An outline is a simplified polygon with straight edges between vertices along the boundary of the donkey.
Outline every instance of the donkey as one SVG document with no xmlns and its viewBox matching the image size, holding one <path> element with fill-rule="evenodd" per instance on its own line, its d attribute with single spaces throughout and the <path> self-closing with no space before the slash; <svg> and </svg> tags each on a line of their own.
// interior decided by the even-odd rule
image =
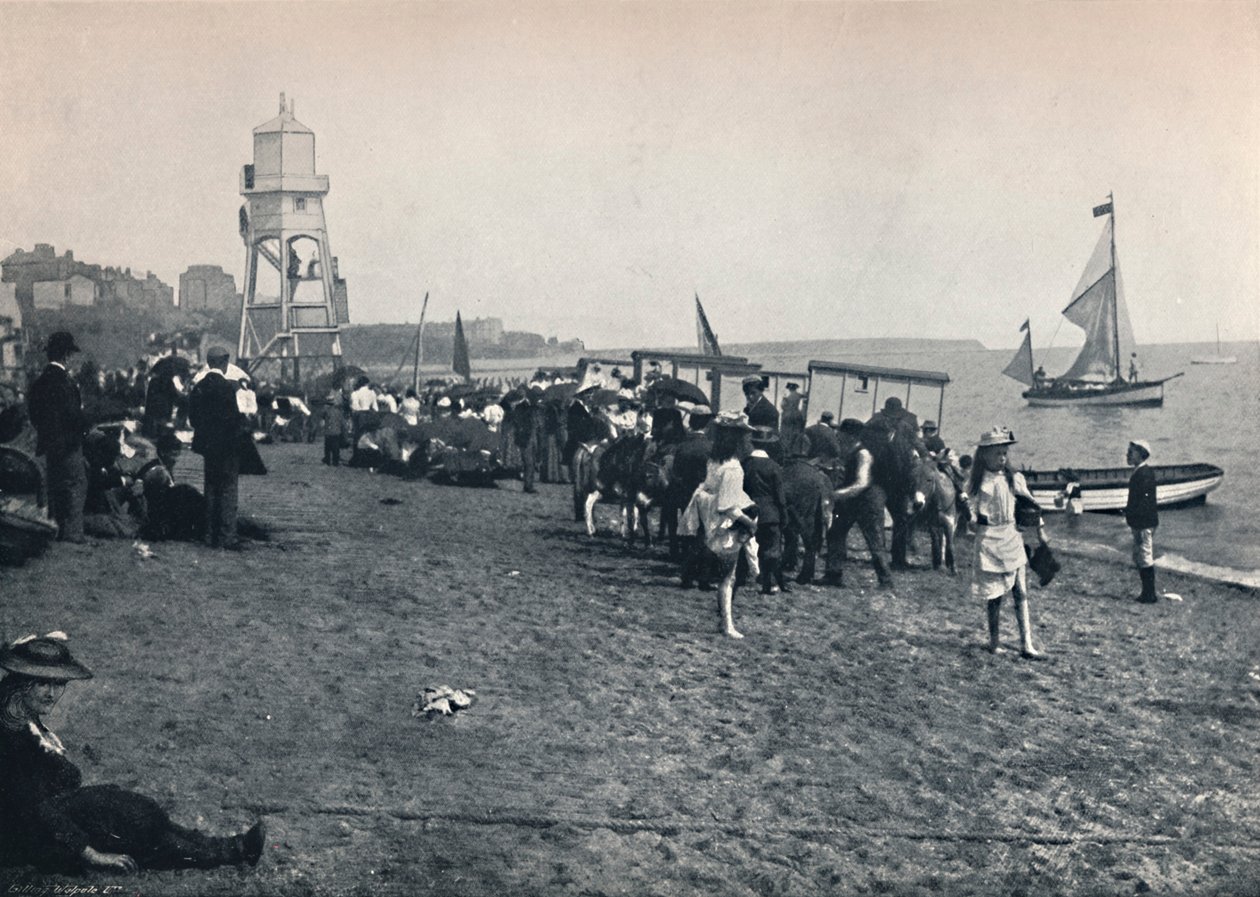
<svg viewBox="0 0 1260 897">
<path fill-rule="evenodd" d="M 666 479 L 663 466 L 653 461 L 651 441 L 644 434 L 634 433 L 619 437 L 606 445 L 601 444 L 589 449 L 582 445 L 575 454 L 574 471 L 575 512 L 581 496 L 583 516 L 588 535 L 595 535 L 594 506 L 601 500 L 615 501 L 622 506 L 622 534 L 633 547 L 638 529 L 642 528 L 646 546 L 650 548 L 654 542 L 648 517 L 651 505 L 662 497 L 665 491 Z"/>
<path fill-rule="evenodd" d="M 913 496 L 913 506 L 917 520 L 922 520 L 930 533 L 933 569 L 940 569 L 943 561 L 950 575 L 955 575 L 954 539 L 958 523 L 958 491 L 952 478 L 940 468 L 937 461 L 927 458 L 919 461 L 913 468 L 914 489 Z"/>
</svg>

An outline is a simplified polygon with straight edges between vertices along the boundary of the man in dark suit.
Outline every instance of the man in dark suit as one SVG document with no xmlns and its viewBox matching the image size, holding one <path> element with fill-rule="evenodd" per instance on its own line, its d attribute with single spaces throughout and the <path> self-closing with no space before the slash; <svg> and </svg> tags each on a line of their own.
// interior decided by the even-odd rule
<svg viewBox="0 0 1260 897">
<path fill-rule="evenodd" d="M 708 461 L 712 450 L 712 443 L 705 430 L 714 416 L 708 405 L 698 405 L 693 407 L 688 416 L 686 437 L 673 456 L 668 491 L 668 502 L 673 512 L 679 514 L 685 510 L 696 490 L 705 481 Z M 698 584 L 705 591 L 712 589 L 713 569 L 700 535 L 679 537 L 677 546 L 671 541 L 671 556 L 680 556 L 682 560 L 681 583 L 684 588 L 690 588 Z"/>
<path fill-rule="evenodd" d="M 774 431 L 766 426 L 758 426 L 752 436 L 753 453 L 744 461 L 744 491 L 757 505 L 757 527 L 758 559 L 761 570 L 762 594 L 772 594 L 791 591 L 782 571 L 783 541 L 783 526 L 787 518 L 787 506 L 781 465 L 771 458 L 769 452 L 775 449 L 779 440 Z"/>
<path fill-rule="evenodd" d="M 538 450 L 542 426 L 541 398 L 543 390 L 538 385 L 530 387 L 528 393 L 511 410 L 511 421 L 514 440 L 520 452 L 522 468 L 523 492 L 531 494 L 536 492 L 535 482 L 538 471 Z"/>
<path fill-rule="evenodd" d="M 84 438 L 88 425 L 82 406 L 81 393 L 67 371 L 67 363 L 71 355 L 80 351 L 70 333 L 63 331 L 52 333 L 45 351 L 50 363 L 30 387 L 28 398 L 29 417 L 37 433 L 36 453 L 46 457 L 50 511 L 59 528 L 58 539 L 80 544 L 84 542 L 83 525 L 88 480 L 83 452 Z"/>
<path fill-rule="evenodd" d="M 226 349 L 214 347 L 207 354 L 207 363 L 210 369 L 194 387 L 189 402 L 189 418 L 194 430 L 192 450 L 203 456 L 207 524 L 205 540 L 207 545 L 234 550 L 241 548 L 237 535 L 238 489 L 241 455 L 241 439 L 245 431 L 246 419 L 238 407 L 237 398 L 238 384 L 225 377 L 230 355 Z"/>
<path fill-rule="evenodd" d="M 1154 472 L 1146 463 L 1152 453 L 1147 441 L 1138 439 L 1130 442 L 1127 451 L 1127 462 L 1135 467 L 1130 480 L 1128 498 L 1124 513 L 1133 535 L 1133 558 L 1140 577 L 1142 589 L 1137 601 L 1141 603 L 1158 603 L 1155 581 L 1153 534 L 1159 523 L 1156 496 L 1156 480 Z"/>
<path fill-rule="evenodd" d="M 764 394 L 766 383 L 759 375 L 750 375 L 742 380 L 742 388 L 746 401 L 745 412 L 747 416 L 749 425 L 755 427 L 763 426 L 771 428 L 774 432 L 778 434 L 780 424 L 779 415 L 773 404 Z"/>
<path fill-rule="evenodd" d="M 830 411 L 825 411 L 821 414 L 819 422 L 806 428 L 805 433 L 809 438 L 809 456 L 827 461 L 835 460 L 841 457 L 841 443 L 835 432 L 834 425 L 834 413 Z"/>
</svg>

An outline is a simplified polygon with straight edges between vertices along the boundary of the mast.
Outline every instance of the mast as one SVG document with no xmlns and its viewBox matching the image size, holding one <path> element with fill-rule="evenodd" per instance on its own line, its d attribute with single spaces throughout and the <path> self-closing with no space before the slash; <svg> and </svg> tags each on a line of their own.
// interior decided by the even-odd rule
<svg viewBox="0 0 1260 897">
<path fill-rule="evenodd" d="M 420 385 L 420 368 L 423 357 L 423 333 L 425 317 L 430 292 L 426 291 L 422 306 L 416 339 L 416 346 L 413 375 L 413 388 L 419 395 Z"/>
<path fill-rule="evenodd" d="M 1121 376 L 1121 363 L 1119 344 L 1118 300 L 1119 284 L 1116 268 L 1115 243 L 1115 218 L 1113 193 L 1109 192 L 1108 197 L 1109 214 L 1112 220 L 1110 247 L 1110 253 L 1111 271 L 1113 279 L 1112 302 L 1113 345 L 1115 364 L 1115 380 L 1119 380 Z"/>
</svg>

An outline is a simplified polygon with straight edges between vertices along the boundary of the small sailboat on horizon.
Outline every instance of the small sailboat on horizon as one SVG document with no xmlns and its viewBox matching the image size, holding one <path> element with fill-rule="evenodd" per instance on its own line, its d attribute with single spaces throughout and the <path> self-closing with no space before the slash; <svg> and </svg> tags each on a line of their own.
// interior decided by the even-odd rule
<svg viewBox="0 0 1260 897">
<path fill-rule="evenodd" d="M 1232 355 L 1226 356 L 1221 354 L 1221 345 L 1219 324 L 1217 324 L 1216 331 L 1216 338 L 1217 350 L 1215 355 L 1207 356 L 1199 356 L 1191 359 L 1191 364 L 1210 365 L 1214 365 L 1233 364 L 1237 362 L 1237 357 Z"/>
<path fill-rule="evenodd" d="M 1031 387 L 1021 394 L 1033 406 L 1162 406 L 1164 384 L 1182 373 L 1155 380 L 1124 379 L 1121 367 L 1124 350 L 1130 350 L 1129 358 L 1135 358 L 1133 332 L 1124 300 L 1115 247 L 1114 224 L 1114 199 L 1110 194 L 1107 202 L 1093 209 L 1094 218 L 1107 216 L 1107 222 L 1068 305 L 1062 313 L 1067 320 L 1085 331 L 1086 341 L 1072 366 L 1060 377 L 1050 378 L 1039 368 L 1034 370 L 1030 326 L 1027 320 L 1021 329 L 1026 333 L 1020 349 L 1004 370 L 1003 374 Z"/>
</svg>

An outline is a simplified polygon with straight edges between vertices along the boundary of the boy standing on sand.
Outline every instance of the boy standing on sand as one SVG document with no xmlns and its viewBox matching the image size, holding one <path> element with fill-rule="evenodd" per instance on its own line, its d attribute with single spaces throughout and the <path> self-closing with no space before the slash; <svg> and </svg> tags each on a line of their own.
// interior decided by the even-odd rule
<svg viewBox="0 0 1260 897">
<path fill-rule="evenodd" d="M 1152 453 L 1148 442 L 1138 439 L 1130 442 L 1127 451 L 1127 463 L 1135 467 L 1130 480 L 1128 499 L 1125 509 L 1125 516 L 1133 536 L 1133 558 L 1141 580 L 1142 590 L 1136 601 L 1142 603 L 1158 603 L 1158 597 L 1155 587 L 1155 575 L 1153 541 L 1154 530 L 1158 525 L 1155 473 L 1146 463 Z"/>
</svg>

